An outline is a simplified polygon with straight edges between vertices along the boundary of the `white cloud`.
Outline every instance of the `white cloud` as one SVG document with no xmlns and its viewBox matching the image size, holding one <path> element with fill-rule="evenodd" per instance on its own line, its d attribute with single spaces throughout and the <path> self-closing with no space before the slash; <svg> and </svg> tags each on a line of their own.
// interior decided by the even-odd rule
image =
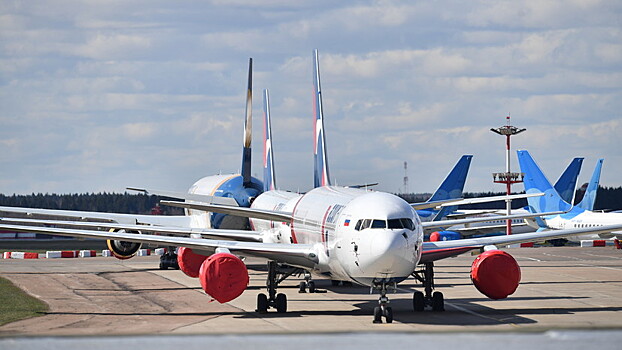
<svg viewBox="0 0 622 350">
<path fill-rule="evenodd" d="M 240 0 L 197 3 L 171 3 L 166 1 L 110 2 L 3 2 L 0 6 L 0 103 L 4 107 L 0 113 L 0 156 L 4 167 L 15 171 L 0 177 L 0 192 L 65 191 L 121 190 L 129 184 L 183 190 L 203 175 L 239 169 L 247 58 L 254 57 L 255 164 L 259 164 L 261 132 L 261 88 L 270 87 L 275 153 L 279 183 L 284 188 L 307 190 L 311 182 L 311 50 L 319 47 L 331 173 L 343 184 L 380 181 L 380 189 L 395 191 L 401 186 L 403 161 L 409 161 L 412 191 L 431 191 L 463 152 L 475 155 L 468 185 L 469 190 L 502 190 L 491 182 L 489 173 L 503 168 L 503 142 L 488 129 L 503 124 L 509 111 L 515 124 L 529 130 L 515 139 L 515 147 L 527 147 L 555 175 L 573 155 L 606 156 L 603 184 L 620 186 L 620 111 L 622 107 L 622 49 L 619 22 L 622 5 L 608 1 L 523 1 L 429 2 L 381 1 L 346 3 L 272 0 L 260 3 Z"/>
</svg>

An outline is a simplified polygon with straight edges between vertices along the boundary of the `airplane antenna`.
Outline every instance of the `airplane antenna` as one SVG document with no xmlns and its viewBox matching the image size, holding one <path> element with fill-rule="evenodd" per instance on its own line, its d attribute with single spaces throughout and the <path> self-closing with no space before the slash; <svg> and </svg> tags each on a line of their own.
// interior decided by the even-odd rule
<svg viewBox="0 0 622 350">
<path fill-rule="evenodd" d="M 506 184 L 506 191 L 509 196 L 511 193 L 511 185 L 517 183 L 523 183 L 524 173 L 510 172 L 510 137 L 526 131 L 526 128 L 520 129 L 511 125 L 509 112 L 506 118 L 506 125 L 498 128 L 490 128 L 491 131 L 499 135 L 506 136 L 506 171 L 501 173 L 493 173 L 493 181 L 496 183 L 501 183 Z M 506 234 L 511 236 L 512 230 L 511 221 L 509 218 L 506 222 Z M 511 215 L 511 200 L 506 200 L 507 215 Z"/>
<path fill-rule="evenodd" d="M 403 188 L 404 194 L 408 194 L 409 193 L 408 182 L 408 178 L 407 163 L 408 162 L 404 161 L 404 169 Z"/>
</svg>

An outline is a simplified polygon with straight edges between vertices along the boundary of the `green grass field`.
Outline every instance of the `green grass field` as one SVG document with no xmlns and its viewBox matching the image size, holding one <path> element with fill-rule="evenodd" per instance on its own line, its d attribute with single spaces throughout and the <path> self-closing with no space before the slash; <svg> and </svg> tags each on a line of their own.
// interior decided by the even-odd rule
<svg viewBox="0 0 622 350">
<path fill-rule="evenodd" d="M 48 305 L 33 297 L 24 292 L 6 279 L 0 277 L 0 326 L 12 322 L 28 318 L 42 315 L 49 309 Z"/>
</svg>

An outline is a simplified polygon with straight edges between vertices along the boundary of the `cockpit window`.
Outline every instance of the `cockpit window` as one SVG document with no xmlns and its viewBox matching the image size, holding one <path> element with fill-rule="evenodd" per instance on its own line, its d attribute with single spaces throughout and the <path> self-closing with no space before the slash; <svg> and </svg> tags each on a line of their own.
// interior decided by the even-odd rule
<svg viewBox="0 0 622 350">
<path fill-rule="evenodd" d="M 386 221 L 384 220 L 373 220 L 371 227 L 372 229 L 377 228 L 386 228 Z"/>
<path fill-rule="evenodd" d="M 358 220 L 355 226 L 355 230 L 357 231 L 361 230 L 361 225 L 362 227 L 363 220 Z"/>
<path fill-rule="evenodd" d="M 403 227 L 412 231 L 413 230 L 415 230 L 415 226 L 413 222 L 410 218 L 403 218 L 399 220 L 402 222 Z"/>
<path fill-rule="evenodd" d="M 415 225 L 410 218 L 400 218 L 398 219 L 381 220 L 379 219 L 363 219 L 359 220 L 355 226 L 355 230 L 359 231 L 364 230 L 368 228 L 377 229 L 381 228 L 398 229 L 402 229 L 415 230 Z"/>
<path fill-rule="evenodd" d="M 404 228 L 401 219 L 389 219 L 388 222 L 388 228 L 391 229 L 400 229 Z"/>
</svg>

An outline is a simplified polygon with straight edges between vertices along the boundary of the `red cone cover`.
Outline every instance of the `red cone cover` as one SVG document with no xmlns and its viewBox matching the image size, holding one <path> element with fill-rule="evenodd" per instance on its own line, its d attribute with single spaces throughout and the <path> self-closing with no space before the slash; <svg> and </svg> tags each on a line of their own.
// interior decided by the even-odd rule
<svg viewBox="0 0 622 350">
<path fill-rule="evenodd" d="M 492 299 L 502 299 L 514 293 L 517 288 L 521 278 L 520 268 L 515 259 L 509 254 L 500 250 L 490 250 L 479 255 L 474 261 L 471 268 L 471 278 L 476 288 L 483 294 Z"/>
<path fill-rule="evenodd" d="M 190 277 L 194 278 L 199 277 L 199 271 L 202 264 L 207 258 L 207 256 L 194 253 L 190 248 L 180 247 L 178 250 L 177 257 L 178 263 L 180 270 Z"/>
<path fill-rule="evenodd" d="M 441 236 L 439 232 L 432 232 L 429 237 L 429 241 L 432 242 L 436 242 L 441 240 Z"/>
<path fill-rule="evenodd" d="M 206 259 L 201 266 L 200 271 L 200 281 L 204 291 L 220 303 L 224 303 L 232 300 L 241 295 L 248 285 L 249 281 L 249 277 L 247 269 L 244 263 L 237 257 L 228 253 L 219 253 L 211 256 Z"/>
</svg>

